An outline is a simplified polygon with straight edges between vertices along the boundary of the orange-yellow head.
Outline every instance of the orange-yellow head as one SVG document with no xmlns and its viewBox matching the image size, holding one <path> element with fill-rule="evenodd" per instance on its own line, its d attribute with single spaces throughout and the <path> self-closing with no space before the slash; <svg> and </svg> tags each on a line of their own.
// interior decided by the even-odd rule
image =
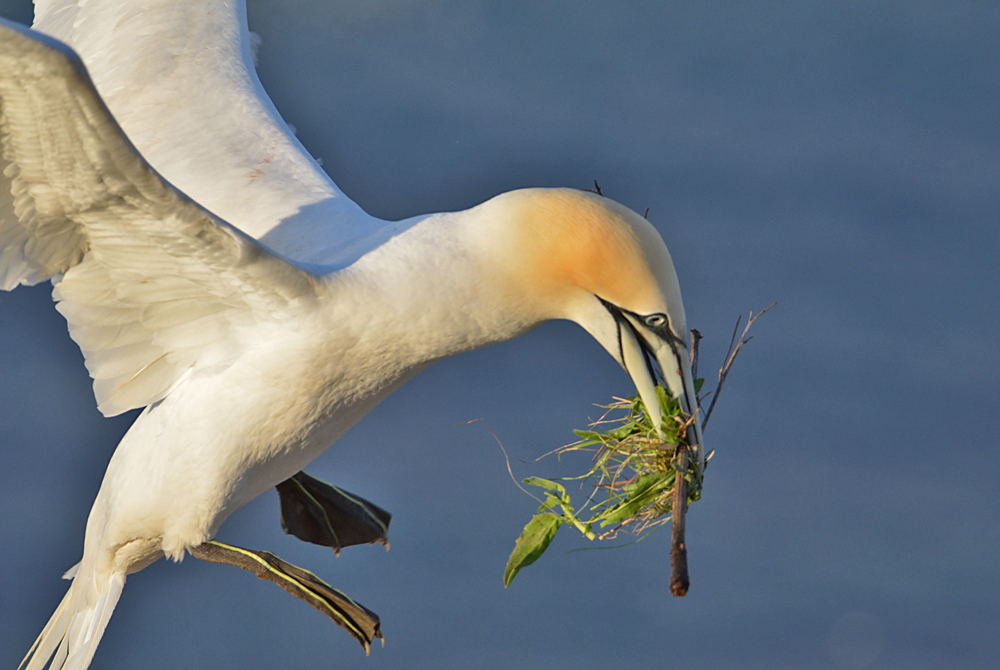
<svg viewBox="0 0 1000 670">
<path fill-rule="evenodd" d="M 655 396 L 656 365 L 668 389 L 689 413 L 696 405 L 687 344 L 687 329 L 679 285 L 672 261 L 663 239 L 648 221 L 628 208 L 596 194 L 570 189 L 528 189 L 504 194 L 485 205 L 503 207 L 506 224 L 497 239 L 506 271 L 502 273 L 520 299 L 537 311 L 538 319 L 564 318 L 578 322 L 627 370 L 657 425 L 659 421 L 659 404 Z M 693 434 L 701 452 L 701 430 L 696 424 Z"/>
</svg>

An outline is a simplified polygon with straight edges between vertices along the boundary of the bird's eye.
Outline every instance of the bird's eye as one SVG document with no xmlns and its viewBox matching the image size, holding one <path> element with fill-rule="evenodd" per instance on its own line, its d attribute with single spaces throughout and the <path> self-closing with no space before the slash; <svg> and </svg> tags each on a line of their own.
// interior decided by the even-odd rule
<svg viewBox="0 0 1000 670">
<path fill-rule="evenodd" d="M 667 323 L 667 319 L 666 315 L 657 313 L 645 317 L 644 321 L 646 325 L 652 328 L 658 328 L 663 326 Z"/>
</svg>

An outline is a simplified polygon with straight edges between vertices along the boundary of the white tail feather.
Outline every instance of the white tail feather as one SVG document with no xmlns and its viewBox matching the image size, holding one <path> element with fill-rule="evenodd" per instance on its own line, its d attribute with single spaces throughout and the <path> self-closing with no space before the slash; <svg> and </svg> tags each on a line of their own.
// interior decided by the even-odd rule
<svg viewBox="0 0 1000 670">
<path fill-rule="evenodd" d="M 126 576 L 121 573 L 113 573 L 101 584 L 95 584 L 92 590 L 96 598 L 79 591 L 88 585 L 81 584 L 79 578 L 75 579 L 69 590 L 20 665 L 18 670 L 42 670 L 50 661 L 49 670 L 85 670 L 89 665 L 121 594 Z"/>
</svg>

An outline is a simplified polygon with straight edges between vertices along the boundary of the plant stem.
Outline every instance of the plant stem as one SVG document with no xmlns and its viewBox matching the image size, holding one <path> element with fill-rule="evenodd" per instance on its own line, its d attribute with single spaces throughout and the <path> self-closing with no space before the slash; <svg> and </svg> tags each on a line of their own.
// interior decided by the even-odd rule
<svg viewBox="0 0 1000 670">
<path fill-rule="evenodd" d="M 719 372 L 718 383 L 707 412 L 701 422 L 702 430 L 704 431 L 711 416 L 718 397 L 735 360 L 743 345 L 748 343 L 753 337 L 747 335 L 750 328 L 757 319 L 777 304 L 773 303 L 755 315 L 751 310 L 745 327 L 737 342 L 736 338 L 742 317 L 738 318 L 724 363 Z"/>
<path fill-rule="evenodd" d="M 689 582 L 685 536 L 685 521 L 688 499 L 688 484 L 684 474 L 689 466 L 688 449 L 686 445 L 681 444 L 677 446 L 676 465 L 677 477 L 676 475 L 672 507 L 672 539 L 671 556 L 672 574 L 670 582 L 670 589 L 673 595 L 679 597 L 686 595 L 689 587 Z"/>
</svg>

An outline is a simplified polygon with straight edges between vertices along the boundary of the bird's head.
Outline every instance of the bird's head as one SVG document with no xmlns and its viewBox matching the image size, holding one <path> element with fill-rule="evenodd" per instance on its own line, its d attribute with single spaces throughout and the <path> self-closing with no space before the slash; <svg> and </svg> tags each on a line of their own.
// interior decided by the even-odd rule
<svg viewBox="0 0 1000 670">
<path fill-rule="evenodd" d="M 510 266 L 506 275 L 540 321 L 555 318 L 571 319 L 588 331 L 629 373 L 656 426 L 660 424 L 660 411 L 655 389 L 658 374 L 687 413 L 697 406 L 689 359 L 685 314 L 675 268 L 663 239 L 648 221 L 623 205 L 592 193 L 569 189 L 529 189 L 508 193 L 493 200 L 502 202 L 509 222 L 499 243 L 507 248 L 500 255 Z M 703 452 L 700 425 L 692 428 L 700 457 Z"/>
</svg>

